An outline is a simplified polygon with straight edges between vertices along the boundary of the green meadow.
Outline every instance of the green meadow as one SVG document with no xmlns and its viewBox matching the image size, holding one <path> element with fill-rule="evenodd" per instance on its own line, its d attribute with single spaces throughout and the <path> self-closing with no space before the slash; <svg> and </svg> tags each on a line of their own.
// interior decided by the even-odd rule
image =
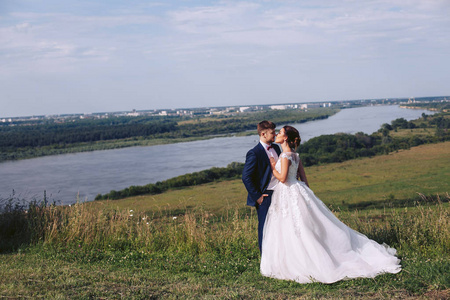
<svg viewBox="0 0 450 300">
<path fill-rule="evenodd" d="M 188 188 L 172 190 L 157 195 L 132 197 L 120 200 L 79 203 L 72 206 L 46 206 L 36 202 L 25 210 L 15 209 L 12 202 L 9 210 L 0 215 L 0 297 L 10 299 L 25 298 L 80 299 L 189 299 L 193 298 L 232 299 L 430 299 L 445 299 L 450 297 L 450 239 L 449 214 L 450 142 L 419 146 L 389 154 L 337 163 L 308 167 L 306 171 L 311 188 L 345 223 L 380 243 L 384 242 L 396 248 L 402 261 L 402 272 L 396 275 L 385 274 L 372 279 L 358 279 L 329 284 L 314 283 L 305 285 L 262 277 L 259 273 L 259 251 L 257 245 L 257 221 L 254 209 L 245 206 L 246 192 L 240 180 L 221 181 Z"/>
</svg>

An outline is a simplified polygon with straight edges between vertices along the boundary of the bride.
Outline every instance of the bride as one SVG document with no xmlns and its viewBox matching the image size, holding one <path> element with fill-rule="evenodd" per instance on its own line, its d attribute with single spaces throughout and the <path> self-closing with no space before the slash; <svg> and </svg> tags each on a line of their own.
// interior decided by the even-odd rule
<svg viewBox="0 0 450 300">
<path fill-rule="evenodd" d="M 400 261 L 395 255 L 397 251 L 385 244 L 381 245 L 362 234 L 353 230 L 337 219 L 334 215 L 314 193 L 308 187 L 299 156 L 294 150 L 300 143 L 300 137 L 298 131 L 290 126 L 283 126 L 276 138 L 276 143 L 280 144 L 283 151 L 277 162 L 271 159 L 273 174 L 279 181 L 275 188 L 263 231 L 262 253 L 260 271 L 265 276 L 279 279 L 292 280 L 301 283 L 319 282 L 326 283 L 332 283 L 340 280 L 361 277 L 374 277 L 383 273 L 397 273 L 401 271 Z M 300 172 L 302 181 L 296 180 L 298 169 Z"/>
</svg>

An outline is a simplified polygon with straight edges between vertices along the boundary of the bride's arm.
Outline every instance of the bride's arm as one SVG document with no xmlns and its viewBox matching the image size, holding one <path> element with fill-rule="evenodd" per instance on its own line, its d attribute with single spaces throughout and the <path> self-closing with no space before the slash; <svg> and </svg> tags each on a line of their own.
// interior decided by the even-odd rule
<svg viewBox="0 0 450 300">
<path fill-rule="evenodd" d="M 304 182 L 309 188 L 309 186 L 306 175 L 304 168 L 302 164 L 302 162 L 300 159 L 297 172 L 297 175 L 303 183 Z"/>
<path fill-rule="evenodd" d="M 287 157 L 283 157 L 279 158 L 281 161 L 281 172 L 278 172 L 275 168 L 275 161 L 272 157 L 270 160 L 273 173 L 273 174 L 279 181 L 283 183 L 286 181 L 288 173 L 288 170 L 290 162 Z"/>
</svg>

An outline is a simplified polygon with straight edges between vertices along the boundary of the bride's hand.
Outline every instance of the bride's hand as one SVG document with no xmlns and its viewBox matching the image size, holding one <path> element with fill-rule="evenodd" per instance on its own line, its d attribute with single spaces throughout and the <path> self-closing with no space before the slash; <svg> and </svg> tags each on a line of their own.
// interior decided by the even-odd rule
<svg viewBox="0 0 450 300">
<path fill-rule="evenodd" d="M 272 170 L 276 169 L 275 168 L 276 162 L 274 158 L 272 157 L 270 157 L 270 162 Z"/>
</svg>

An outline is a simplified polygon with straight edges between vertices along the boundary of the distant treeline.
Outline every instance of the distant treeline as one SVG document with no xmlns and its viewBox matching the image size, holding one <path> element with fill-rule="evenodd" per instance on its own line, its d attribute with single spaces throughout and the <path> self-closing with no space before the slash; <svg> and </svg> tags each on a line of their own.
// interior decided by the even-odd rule
<svg viewBox="0 0 450 300">
<path fill-rule="evenodd" d="M 177 128 L 177 123 L 171 120 L 151 121 L 146 121 L 141 123 L 129 122 L 127 123 L 114 120 L 105 125 L 104 122 L 94 122 L 96 121 L 56 124 L 48 124 L 25 126 L 0 127 L 0 148 L 3 149 L 8 147 L 13 148 L 38 147 L 57 144 L 60 145 L 89 142 L 104 140 L 121 139 L 138 136 L 150 136 L 175 131 Z"/>
<path fill-rule="evenodd" d="M 256 129 L 256 123 L 263 119 L 269 119 L 279 123 L 300 122 L 326 118 L 338 111 L 337 110 L 321 108 L 305 112 L 298 110 L 268 111 L 244 114 L 237 116 L 217 116 L 188 119 L 184 117 L 117 117 L 106 119 L 96 119 L 74 120 L 64 123 L 57 123 L 51 120 L 44 124 L 35 124 L 16 126 L 0 125 L 0 161 L 38 156 L 49 154 L 55 154 L 55 150 L 64 152 L 60 150 L 82 146 L 86 149 L 86 145 L 93 145 L 97 142 L 107 141 L 111 144 L 117 143 L 117 147 L 124 147 L 123 141 L 131 138 L 136 139 L 161 139 L 202 138 L 206 136 L 242 132 L 247 130 Z M 95 147 L 105 147 L 99 145 Z"/>
<path fill-rule="evenodd" d="M 415 108 L 425 109 L 429 109 L 441 111 L 449 111 L 450 109 L 450 103 L 448 102 L 432 102 L 428 103 L 417 103 L 405 104 L 404 106 Z"/>
<path fill-rule="evenodd" d="M 378 132 L 368 135 L 362 132 L 354 134 L 342 134 L 324 135 L 310 139 L 299 147 L 298 151 L 305 166 L 335 162 L 341 162 L 360 157 L 371 157 L 377 155 L 386 154 L 401 149 L 405 149 L 427 143 L 432 143 L 450 140 L 450 118 L 444 114 L 439 114 L 432 116 L 423 114 L 422 117 L 423 122 L 417 125 L 418 121 L 408 121 L 403 118 L 396 119 L 389 124 L 383 124 Z M 187 174 L 153 184 L 149 184 L 144 186 L 134 186 L 118 191 L 113 190 L 109 193 L 102 195 L 98 194 L 95 200 L 116 199 L 146 194 L 158 194 L 173 188 L 192 186 L 215 181 L 237 178 L 241 176 L 244 164 L 233 162 L 225 168 L 214 168 L 198 172 Z M 424 135 L 413 135 L 409 137 L 394 137 L 390 136 L 390 132 L 400 129 L 413 129 L 419 127 L 435 130 L 434 134 Z"/>
<path fill-rule="evenodd" d="M 242 174 L 244 164 L 235 162 L 233 162 L 226 167 L 220 168 L 215 167 L 210 169 L 183 175 L 163 181 L 156 182 L 155 184 L 149 184 L 142 186 L 131 186 L 122 190 L 118 191 L 113 190 L 109 193 L 102 195 L 100 194 L 96 196 L 95 200 L 103 200 L 108 199 L 113 200 L 133 196 L 148 194 L 158 194 L 173 188 L 177 188 L 197 185 L 211 182 L 219 180 L 239 178 Z"/>
</svg>

